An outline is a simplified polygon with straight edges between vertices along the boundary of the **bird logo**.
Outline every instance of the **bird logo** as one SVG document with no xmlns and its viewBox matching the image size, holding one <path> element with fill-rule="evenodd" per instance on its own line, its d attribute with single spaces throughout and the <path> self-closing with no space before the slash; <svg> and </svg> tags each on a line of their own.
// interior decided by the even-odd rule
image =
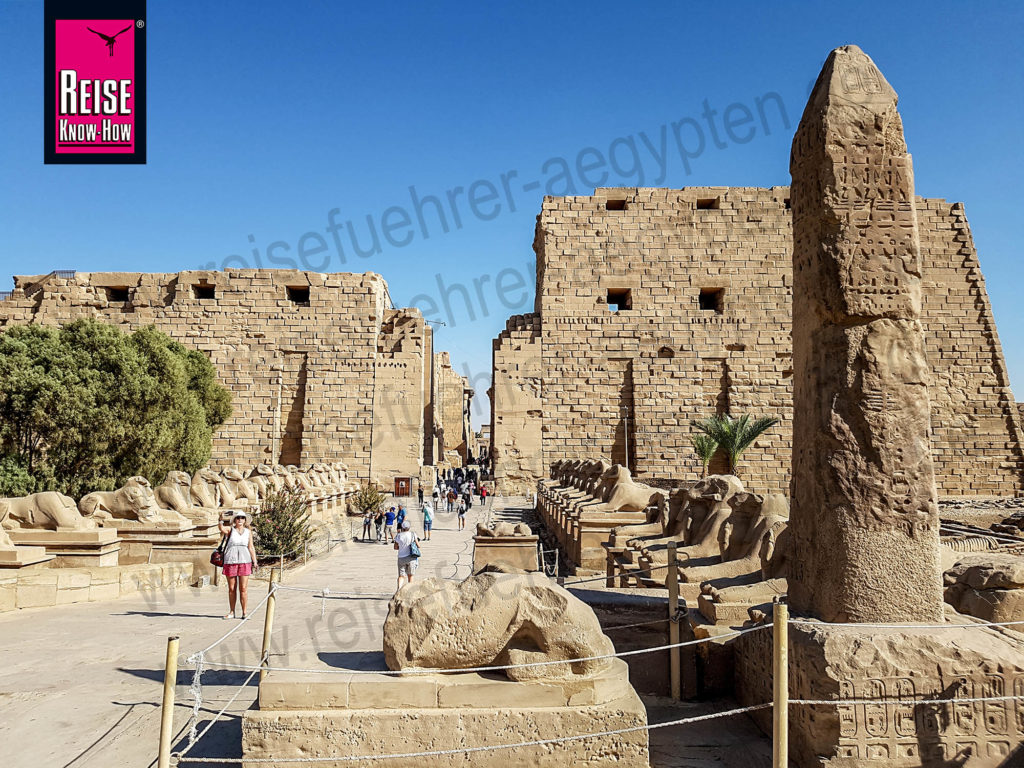
<svg viewBox="0 0 1024 768">
<path fill-rule="evenodd" d="M 130 24 L 129 26 L 112 36 L 108 36 L 89 27 L 87 29 L 105 40 L 108 48 L 110 57 L 114 56 L 114 45 L 118 36 L 132 28 Z"/>
</svg>

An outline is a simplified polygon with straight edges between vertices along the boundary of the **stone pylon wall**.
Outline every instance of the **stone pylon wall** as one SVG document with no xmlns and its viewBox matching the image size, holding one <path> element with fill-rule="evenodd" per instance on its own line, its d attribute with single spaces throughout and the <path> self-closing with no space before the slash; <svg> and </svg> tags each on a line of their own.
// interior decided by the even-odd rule
<svg viewBox="0 0 1024 768">
<path fill-rule="evenodd" d="M 540 362 L 540 316 L 535 313 L 514 316 L 507 321 L 506 328 L 492 344 L 492 387 L 489 393 L 492 401 L 491 447 L 496 490 L 504 494 L 520 495 L 535 491 L 537 479 L 544 476 L 541 433 L 541 386 L 542 374 Z"/>
<path fill-rule="evenodd" d="M 435 463 L 440 463 L 446 459 L 450 461 L 458 454 L 459 458 L 454 461 L 454 466 L 460 466 L 464 463 L 468 444 L 465 418 L 467 379 L 456 372 L 452 367 L 449 352 L 435 352 L 434 365 L 434 389 L 435 393 L 434 410 L 435 428 L 440 430 L 438 442 L 438 453 Z"/>
<path fill-rule="evenodd" d="M 213 464 L 222 465 L 285 461 L 307 465 L 313 462 L 339 460 L 348 463 L 351 478 L 369 478 L 373 435 L 399 401 L 413 408 L 409 416 L 391 421 L 391 434 L 374 448 L 382 462 L 374 464 L 375 479 L 389 485 L 391 472 L 417 475 L 424 444 L 424 381 L 428 330 L 417 310 L 387 310 L 386 283 L 378 274 L 328 274 L 274 270 L 233 270 L 224 272 L 136 273 L 80 273 L 71 277 L 50 277 L 35 291 L 42 277 L 16 277 L 13 295 L 0 303 L 0 327 L 17 323 L 63 324 L 85 316 L 133 329 L 150 323 L 186 346 L 204 351 L 215 365 L 220 381 L 233 392 L 233 415 L 214 437 Z"/>
<path fill-rule="evenodd" d="M 792 429 L 792 382 L 790 325 L 792 313 L 792 229 L 788 187 L 758 188 L 713 187 L 680 189 L 600 189 L 588 197 L 545 198 L 536 229 L 537 277 L 536 311 L 540 314 L 539 360 L 542 378 L 543 464 L 565 457 L 602 455 L 631 466 L 644 481 L 671 484 L 700 472 L 689 441 L 692 420 L 718 412 L 778 416 L 781 422 L 744 454 L 737 472 L 755 492 L 788 492 Z M 924 297 L 922 316 L 927 356 L 934 371 L 932 423 L 936 478 L 941 495 L 1012 495 L 1024 488 L 1024 457 L 1019 415 L 1014 404 L 988 298 L 962 204 L 917 198 L 922 253 Z M 618 312 L 609 311 L 608 297 L 623 302 Z"/>
</svg>

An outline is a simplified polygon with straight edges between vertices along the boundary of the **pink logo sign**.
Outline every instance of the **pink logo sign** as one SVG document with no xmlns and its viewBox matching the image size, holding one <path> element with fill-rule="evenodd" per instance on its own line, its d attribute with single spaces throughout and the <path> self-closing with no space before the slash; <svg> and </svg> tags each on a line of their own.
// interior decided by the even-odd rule
<svg viewBox="0 0 1024 768">
<path fill-rule="evenodd" d="M 56 110 L 54 130 L 56 134 L 54 149 L 56 153 L 133 154 L 136 144 L 136 22 L 132 19 L 69 20 L 57 18 L 55 31 L 54 62 Z"/>
</svg>

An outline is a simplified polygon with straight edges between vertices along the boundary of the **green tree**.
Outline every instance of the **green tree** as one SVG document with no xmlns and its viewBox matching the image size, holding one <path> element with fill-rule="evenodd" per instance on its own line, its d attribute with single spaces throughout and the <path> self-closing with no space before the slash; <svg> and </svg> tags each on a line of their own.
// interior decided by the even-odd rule
<svg viewBox="0 0 1024 768">
<path fill-rule="evenodd" d="M 754 419 L 748 414 L 736 418 L 726 415 L 718 415 L 695 421 L 694 426 L 702 433 L 712 440 L 725 451 L 729 461 L 730 473 L 735 474 L 738 461 L 743 452 L 753 444 L 758 437 L 778 422 L 778 418 L 768 417 L 761 417 Z"/>
<path fill-rule="evenodd" d="M 0 336 L 0 488 L 0 492 L 57 490 L 77 498 L 93 490 L 110 490 L 119 486 L 128 476 L 143 475 L 156 485 L 171 470 L 195 471 L 209 462 L 213 431 L 230 416 L 230 393 L 216 381 L 215 369 L 202 353 L 187 349 L 151 326 L 126 334 L 118 327 L 85 318 L 59 328 L 30 325 L 8 327 Z"/>
<path fill-rule="evenodd" d="M 354 496 L 351 503 L 364 515 L 368 513 L 374 514 L 383 506 L 387 499 L 387 494 L 383 493 L 376 485 L 370 484 L 364 484 Z"/>
<path fill-rule="evenodd" d="M 708 466 L 718 448 L 718 444 L 715 439 L 704 433 L 700 433 L 690 437 L 692 444 L 702 465 L 702 469 L 701 478 L 706 477 Z"/>
<path fill-rule="evenodd" d="M 283 489 L 268 494 L 262 501 L 260 514 L 255 516 L 252 523 L 257 553 L 259 557 L 284 556 L 294 557 L 301 553 L 303 547 L 312 537 L 309 505 L 300 492 Z"/>
</svg>

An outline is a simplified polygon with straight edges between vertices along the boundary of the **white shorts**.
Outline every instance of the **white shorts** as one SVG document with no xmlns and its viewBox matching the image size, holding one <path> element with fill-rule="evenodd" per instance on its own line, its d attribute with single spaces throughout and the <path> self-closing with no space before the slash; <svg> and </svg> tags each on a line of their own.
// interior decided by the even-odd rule
<svg viewBox="0 0 1024 768">
<path fill-rule="evenodd" d="M 414 574 L 418 567 L 419 558 L 411 556 L 403 558 L 401 556 L 398 560 L 398 570 L 399 576 L 406 575 L 411 577 Z"/>
</svg>

